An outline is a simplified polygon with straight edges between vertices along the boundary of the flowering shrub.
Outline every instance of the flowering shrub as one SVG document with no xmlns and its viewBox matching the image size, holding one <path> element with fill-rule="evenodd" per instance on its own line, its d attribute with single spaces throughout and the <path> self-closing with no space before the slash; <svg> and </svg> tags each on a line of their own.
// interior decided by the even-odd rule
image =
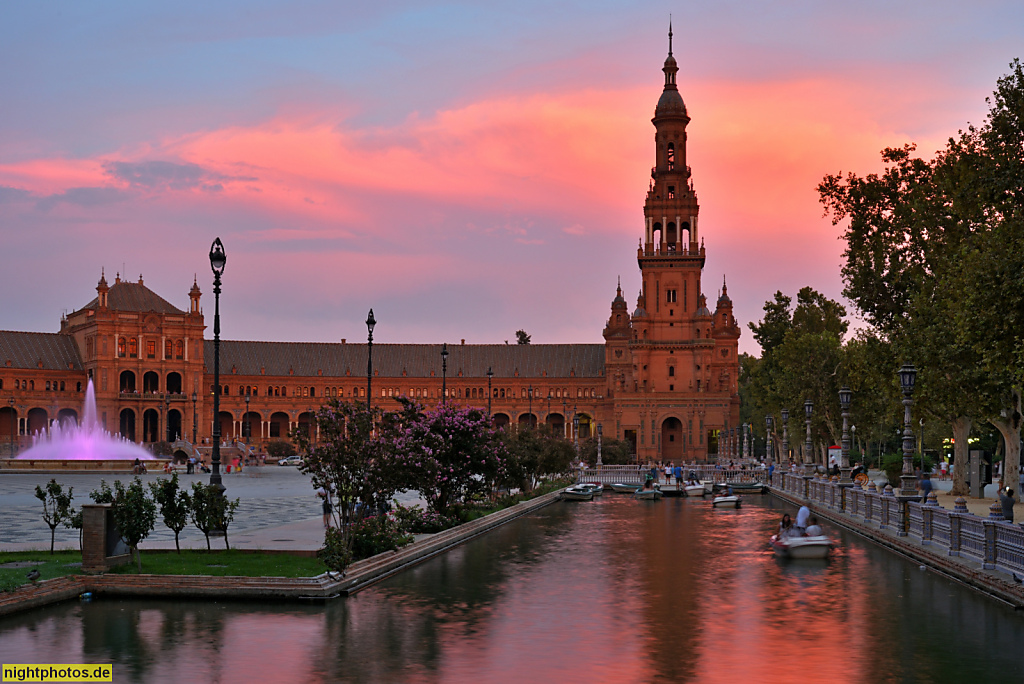
<svg viewBox="0 0 1024 684">
<path fill-rule="evenodd" d="M 395 516 L 402 529 L 413 534 L 430 534 L 440 532 L 458 525 L 460 521 L 457 517 L 442 515 L 430 510 L 425 511 L 417 507 L 404 507 L 396 503 Z"/>
<path fill-rule="evenodd" d="M 396 550 L 412 542 L 412 537 L 403 531 L 397 520 L 393 517 L 388 515 L 380 515 L 366 518 L 351 525 L 349 532 L 352 543 L 352 560 L 361 560 L 388 551 Z"/>
</svg>

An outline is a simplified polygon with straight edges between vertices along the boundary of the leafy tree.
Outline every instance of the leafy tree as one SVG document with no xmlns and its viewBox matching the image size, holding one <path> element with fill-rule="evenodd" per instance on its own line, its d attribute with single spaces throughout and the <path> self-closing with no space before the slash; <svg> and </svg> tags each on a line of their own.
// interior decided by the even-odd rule
<svg viewBox="0 0 1024 684">
<path fill-rule="evenodd" d="M 169 480 L 161 478 L 149 485 L 154 499 L 159 507 L 160 513 L 166 526 L 174 532 L 176 549 L 180 555 L 179 534 L 188 523 L 192 502 L 188 491 L 179 489 L 178 476 L 175 472 Z"/>
<path fill-rule="evenodd" d="M 295 454 L 296 450 L 295 446 L 290 442 L 285 440 L 272 440 L 267 443 L 266 450 L 269 457 L 279 460 Z"/>
<path fill-rule="evenodd" d="M 525 330 L 520 329 L 516 331 L 517 344 L 522 345 L 531 344 L 531 335 L 527 334 Z"/>
<path fill-rule="evenodd" d="M 130 548 L 135 555 L 139 572 L 142 570 L 141 557 L 138 547 L 139 543 L 146 538 L 155 526 L 157 510 L 155 502 L 147 496 L 146 489 L 137 476 L 126 489 L 119 480 L 114 483 L 113 517 L 122 539 Z"/>
<path fill-rule="evenodd" d="M 607 437 L 602 437 L 602 463 L 606 465 L 625 465 L 634 464 L 636 459 L 632 451 L 632 446 L 628 441 Z M 596 466 L 597 456 L 597 438 L 588 438 L 580 442 L 580 458 L 591 467 Z"/>
<path fill-rule="evenodd" d="M 240 499 L 230 500 L 221 493 L 217 492 L 210 500 L 208 504 L 211 516 L 214 522 L 214 528 L 223 531 L 225 541 L 226 549 L 230 550 L 228 535 L 228 529 L 230 524 L 233 520 L 235 512 L 240 503 Z"/>
<path fill-rule="evenodd" d="M 219 505 L 217 500 L 224 498 L 215 486 L 198 482 L 192 483 L 191 506 L 189 513 L 189 517 L 195 527 L 203 533 L 206 540 L 208 550 L 211 550 L 210 539 L 210 532 L 216 529 L 219 522 Z"/>
<path fill-rule="evenodd" d="M 55 536 L 55 530 L 57 526 L 71 521 L 74 515 L 74 511 L 71 504 L 73 497 L 72 493 L 73 488 L 69 487 L 65 494 L 63 487 L 52 478 L 47 484 L 45 490 L 37 484 L 35 490 L 35 497 L 43 503 L 43 516 L 44 520 L 51 530 L 51 543 L 50 554 L 54 554 Z"/>
<path fill-rule="evenodd" d="M 151 452 L 155 456 L 170 457 L 173 453 L 173 445 L 169 442 L 161 440 L 162 441 L 155 442 L 150 445 Z"/>
<path fill-rule="evenodd" d="M 478 409 L 445 403 L 426 411 L 405 400 L 402 412 L 386 431 L 389 452 L 393 454 L 400 469 L 409 475 L 431 510 L 446 516 L 453 507 L 466 501 L 474 495 L 490 493 L 492 484 L 503 479 L 508 457 L 500 437 L 493 428 L 489 417 Z"/>
</svg>

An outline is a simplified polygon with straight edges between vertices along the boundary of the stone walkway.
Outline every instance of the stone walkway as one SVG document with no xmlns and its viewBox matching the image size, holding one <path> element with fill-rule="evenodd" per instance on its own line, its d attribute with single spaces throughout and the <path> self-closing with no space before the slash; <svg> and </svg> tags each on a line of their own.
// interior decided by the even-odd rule
<svg viewBox="0 0 1024 684">
<path fill-rule="evenodd" d="M 223 475 L 227 497 L 241 499 L 228 533 L 232 548 L 296 550 L 314 550 L 322 547 L 323 537 L 321 500 L 316 497 L 308 476 L 291 467 L 265 466 Z M 88 495 L 105 479 L 110 485 L 115 478 L 127 483 L 132 476 L 83 473 L 52 475 L 40 473 L 1 473 L 0 481 L 0 551 L 49 549 L 50 530 L 42 518 L 42 505 L 34 495 L 35 485 L 44 486 L 52 477 L 63 485 L 73 487 L 74 506 L 92 502 Z M 143 550 L 174 548 L 174 536 L 158 516 L 156 528 L 140 546 Z M 191 525 L 182 530 L 180 541 L 183 548 L 206 548 L 205 536 Z M 59 527 L 56 532 L 56 548 L 78 549 L 78 535 L 76 530 Z M 209 482 L 209 474 L 178 475 L 182 488 L 190 487 L 192 482 Z M 421 503 L 418 493 L 401 493 L 395 498 L 404 505 Z M 151 473 L 140 477 L 144 483 L 153 482 L 166 475 Z M 212 539 L 211 544 L 223 548 L 223 539 Z"/>
</svg>

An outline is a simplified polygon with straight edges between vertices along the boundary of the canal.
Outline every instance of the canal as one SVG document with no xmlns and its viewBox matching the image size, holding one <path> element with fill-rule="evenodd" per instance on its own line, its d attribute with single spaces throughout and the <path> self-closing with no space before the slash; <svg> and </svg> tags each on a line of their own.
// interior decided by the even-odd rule
<svg viewBox="0 0 1024 684">
<path fill-rule="evenodd" d="M 642 503 L 624 495 L 606 494 L 594 503 L 557 503 L 355 595 L 323 605 L 103 600 L 72 602 L 0 619 L 0 663 L 113 662 L 115 682 L 354 681 L 522 682 L 581 681 L 803 682 L 927 682 L 1014 681 L 1023 675 L 1019 646 L 1024 642 L 1024 615 L 840 530 L 825 526 L 840 545 L 831 561 L 779 561 L 767 549 L 767 538 L 789 505 L 764 497 L 749 497 L 740 511 L 711 510 L 706 501 L 679 499 Z"/>
</svg>

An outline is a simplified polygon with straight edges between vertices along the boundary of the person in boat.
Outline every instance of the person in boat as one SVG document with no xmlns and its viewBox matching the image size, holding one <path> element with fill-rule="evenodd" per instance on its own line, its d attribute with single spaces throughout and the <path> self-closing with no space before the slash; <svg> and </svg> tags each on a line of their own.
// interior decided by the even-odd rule
<svg viewBox="0 0 1024 684">
<path fill-rule="evenodd" d="M 820 536 L 823 534 L 822 529 L 818 523 L 816 516 L 811 515 L 809 518 L 809 524 L 805 532 L 805 536 Z"/>
<path fill-rule="evenodd" d="M 809 524 L 809 520 L 811 515 L 810 510 L 807 506 L 801 506 L 798 512 L 795 525 L 800 534 L 804 534 Z"/>
<path fill-rule="evenodd" d="M 784 514 L 782 519 L 779 524 L 779 529 L 777 535 L 778 539 L 784 539 L 794 535 L 794 530 L 792 520 L 790 514 Z"/>
</svg>

